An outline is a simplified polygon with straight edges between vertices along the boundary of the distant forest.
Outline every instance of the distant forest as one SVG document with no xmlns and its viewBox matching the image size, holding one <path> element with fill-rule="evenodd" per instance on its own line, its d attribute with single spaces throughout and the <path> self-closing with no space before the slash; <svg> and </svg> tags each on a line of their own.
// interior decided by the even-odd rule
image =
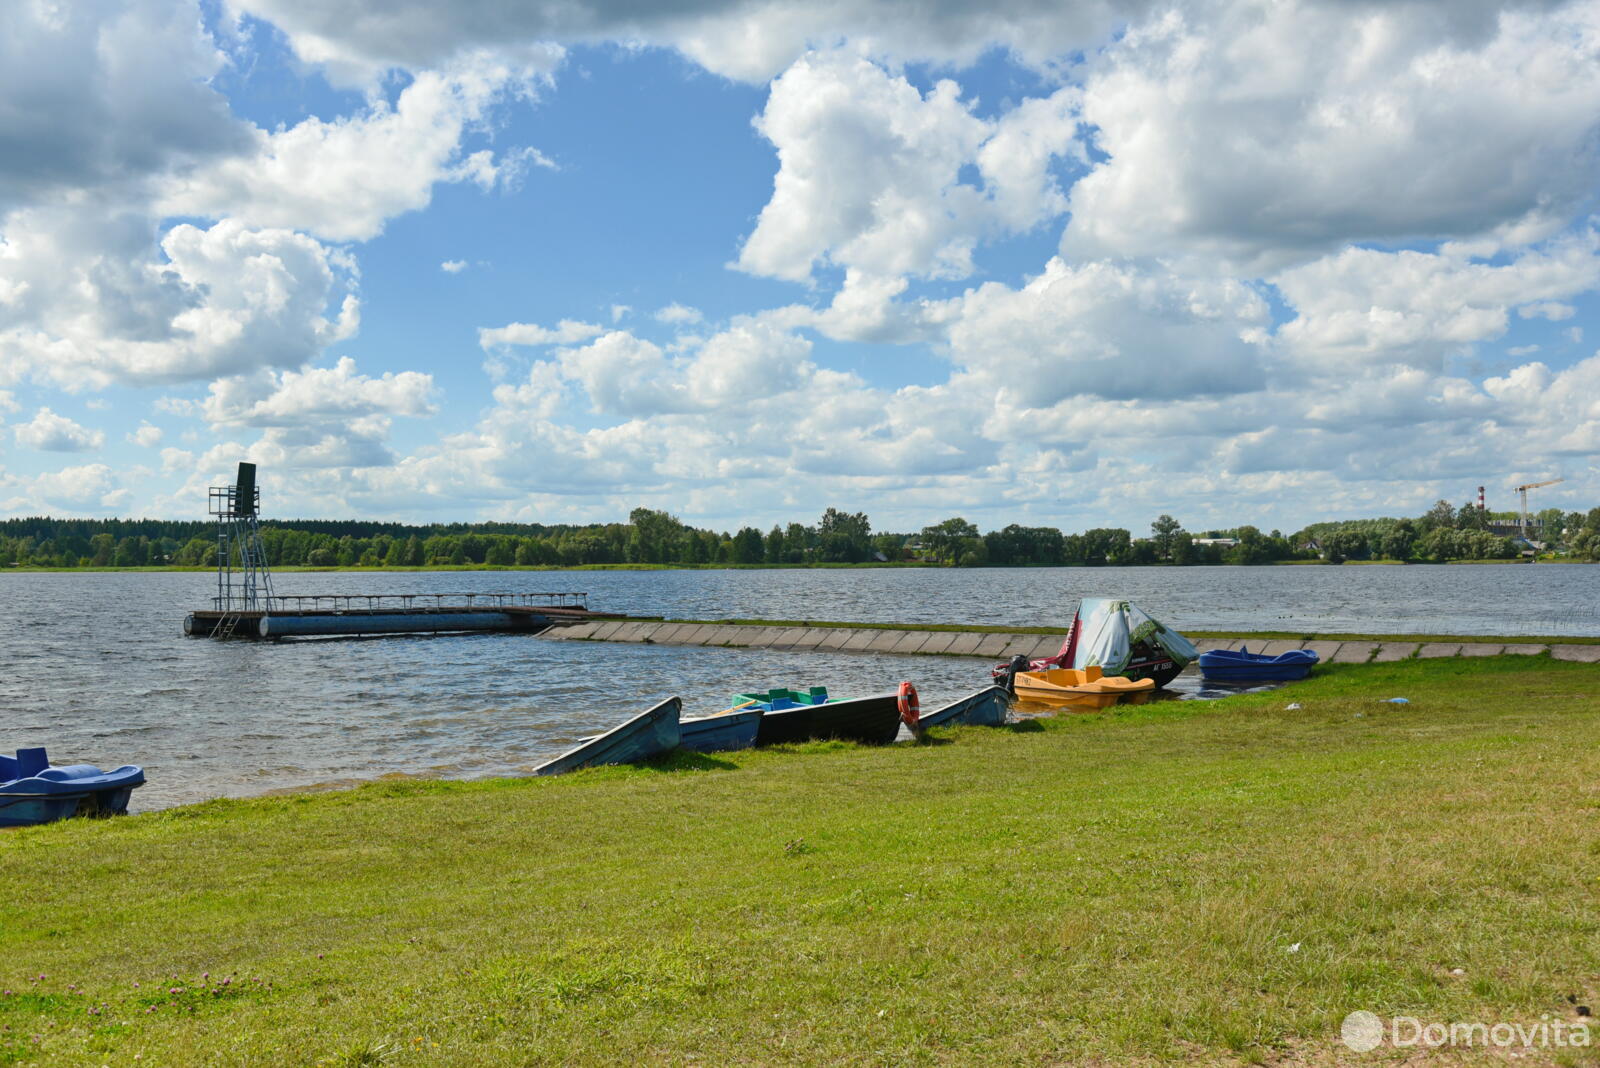
<svg viewBox="0 0 1600 1068">
<path fill-rule="evenodd" d="M 1303 560 L 1378 560 L 1437 562 L 1462 559 L 1514 559 L 1524 550 L 1515 538 L 1502 535 L 1508 516 L 1441 501 L 1422 516 L 1317 523 L 1288 536 L 1248 526 L 1192 533 L 1168 514 L 1156 518 L 1147 537 L 1122 528 L 1097 528 L 1077 533 L 1014 524 L 985 533 L 964 518 L 954 517 L 912 533 L 873 533 L 868 515 L 828 509 L 816 524 L 791 523 L 764 531 L 747 525 L 734 533 L 695 528 L 664 511 L 634 509 L 626 523 L 584 525 L 487 523 L 414 525 L 354 521 L 300 520 L 263 524 L 262 539 L 273 566 L 347 567 L 665 565 L 789 565 L 901 563 L 960 566 L 1086 566 L 1256 564 Z M 0 520 L 0 567 L 213 566 L 217 551 L 214 525 L 195 521 L 60 519 L 42 517 Z M 1600 507 L 1584 513 L 1548 509 L 1537 516 L 1543 551 L 1579 560 L 1600 560 Z"/>
</svg>

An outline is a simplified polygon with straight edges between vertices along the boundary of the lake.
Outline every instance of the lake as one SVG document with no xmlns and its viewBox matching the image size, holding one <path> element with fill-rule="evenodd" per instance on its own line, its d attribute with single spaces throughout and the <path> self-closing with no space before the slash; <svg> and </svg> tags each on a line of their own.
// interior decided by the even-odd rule
<svg viewBox="0 0 1600 1068">
<path fill-rule="evenodd" d="M 143 764 L 151 782 L 134 794 L 136 811 L 203 799 L 399 775 L 470 777 L 524 773 L 550 755 L 667 695 L 683 695 L 687 715 L 717 711 L 732 693 L 781 685 L 823 685 L 844 698 L 891 690 L 903 678 L 917 682 L 925 709 L 984 685 L 988 666 L 976 660 L 555 642 L 503 634 L 257 643 L 183 638 L 183 614 L 207 603 L 214 581 L 205 573 L 0 573 L 0 751 L 45 744 L 59 763 Z M 761 618 L 1064 626 L 1079 596 L 1125 595 L 1175 628 L 1600 636 L 1600 567 L 1580 565 L 1480 565 L 1474 566 L 942 570 L 912 569 L 603 572 L 303 573 L 277 576 L 278 593 L 586 590 L 595 609 L 680 618 Z"/>
</svg>

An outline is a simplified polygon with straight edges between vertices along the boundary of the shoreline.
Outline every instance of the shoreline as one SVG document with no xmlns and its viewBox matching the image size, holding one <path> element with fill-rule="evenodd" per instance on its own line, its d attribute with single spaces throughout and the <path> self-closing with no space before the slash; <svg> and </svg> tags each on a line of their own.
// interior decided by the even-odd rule
<svg viewBox="0 0 1600 1068">
<path fill-rule="evenodd" d="M 379 781 L 347 789 L 202 802 L 124 818 L 20 828 L 0 855 L 0 873 L 31 889 L 0 903 L 0 951 L 14 965 L 0 1001 L 0 1052 L 43 1063 L 198 1062 L 473 1064 L 534 1059 L 809 1063 L 948 1058 L 1012 1063 L 1280 1059 L 1333 1042 L 1350 1004 L 1430 1019 L 1579 1019 L 1596 997 L 1591 853 L 1573 838 L 1573 806 L 1600 774 L 1595 673 L 1588 666 L 1509 657 L 1334 666 L 1282 691 L 1064 715 L 1003 728 L 937 728 L 934 743 L 868 747 L 832 742 L 663 760 L 551 778 Z M 37 878 L 39 871 L 104 874 L 105 878 Z M 1485 835 L 1525 845 L 1486 851 Z M 1017 1027 L 1019 1000 L 1039 1026 Z M 1505 960 L 1527 963 L 1509 980 Z"/>
<path fill-rule="evenodd" d="M 1334 659 L 1338 649 L 1323 649 L 1327 655 L 1317 670 L 1378 667 L 1428 661 L 1539 660 L 1600 664 L 1600 650 L 1577 657 L 1552 655 L 1551 648 L 1536 648 L 1530 643 L 1513 643 L 1503 649 L 1463 643 L 1463 647 L 1479 651 L 1447 653 L 1451 642 L 1419 642 L 1413 637 L 1399 644 L 1403 647 L 1377 645 L 1358 658 Z M 349 775 L 312 783 L 272 787 L 243 794 L 226 794 L 142 810 L 133 814 L 153 813 L 217 802 L 246 801 L 261 798 L 292 798 L 303 794 L 320 795 L 397 784 L 458 783 L 487 783 L 525 780 L 529 775 L 497 773 L 466 777 L 429 773 L 390 771 L 367 775 Z M 778 651 L 829 651 L 844 655 L 863 653 L 953 657 L 992 661 L 1005 652 L 961 652 L 897 649 L 889 645 L 876 645 L 870 637 L 865 641 L 835 648 L 803 649 L 783 645 L 767 646 Z M 1205 704 L 1247 696 L 1255 696 L 1301 683 L 1281 683 L 1257 689 L 1241 690 L 1222 697 L 1182 698 L 1175 694 L 1164 695 L 1164 701 Z M 557 635 L 543 635 L 549 640 L 630 644 L 679 644 L 625 636 L 602 638 Z M 1196 641 L 1201 651 L 1239 646 L 1238 635 L 1202 638 Z M 734 641 L 701 641 L 685 644 L 685 648 L 759 648 Z M 810 624 L 815 629 L 871 630 L 870 626 Z M 1015 629 L 996 628 L 988 633 L 1015 637 L 1019 632 Z M 577 630 L 627 624 L 599 623 L 577 625 Z M 1280 642 L 1267 652 L 1279 652 L 1297 642 Z M 1183 677 L 1194 677 L 1199 670 L 1194 663 L 1184 670 Z M 1033 650 L 1033 655 L 1048 655 L 1056 650 L 1042 647 Z M 691 624 L 676 622 L 664 626 L 719 626 L 715 624 Z M 1600 646 L 1600 637 L 1583 642 L 1589 646 Z M 920 629 L 912 626 L 903 629 L 915 634 Z M 1386 655 L 1385 648 L 1404 655 Z M 1355 644 L 1362 646 L 1373 644 L 1363 640 Z M 1050 636 L 1052 632 L 1041 629 L 1040 634 Z M 903 739 L 897 744 L 915 744 Z M 950 633 L 948 629 L 928 633 Z M 544 755 L 557 756 L 558 750 Z M 1252 640 L 1260 635 L 1246 635 Z"/>
<path fill-rule="evenodd" d="M 1055 655 L 1066 632 L 1064 628 L 936 625 L 762 621 L 714 622 L 628 618 L 555 625 L 537 635 L 544 640 L 608 642 L 711 647 L 755 648 L 831 653 L 881 653 L 970 657 L 1003 661 L 1018 655 L 1037 658 Z M 1478 636 L 1307 636 L 1291 634 L 1276 639 L 1261 633 L 1220 635 L 1208 631 L 1179 631 L 1194 642 L 1199 652 L 1235 648 L 1244 643 L 1257 643 L 1258 650 L 1273 655 L 1304 647 L 1317 653 L 1323 663 L 1389 662 L 1412 658 L 1437 659 L 1546 654 L 1555 659 L 1600 663 L 1600 637 L 1561 639 L 1551 642 L 1526 636 L 1496 640 Z"/>
<path fill-rule="evenodd" d="M 1236 629 L 1215 630 L 1172 628 L 1192 640 L 1375 642 L 1542 644 L 1600 645 L 1600 635 L 1502 634 L 1440 634 L 1421 632 L 1375 633 L 1355 632 L 1314 632 L 1287 630 L 1248 631 Z M 1066 635 L 1070 628 L 1050 626 L 1011 626 L 992 624 L 937 624 L 902 622 L 820 621 L 744 618 L 698 620 L 635 616 L 624 622 L 652 622 L 684 625 L 881 630 L 997 634 Z"/>
<path fill-rule="evenodd" d="M 599 644 L 676 646 L 691 656 L 696 649 L 770 650 L 779 653 L 833 654 L 830 658 L 887 654 L 974 661 L 986 676 L 986 666 L 1020 653 L 1032 657 L 1055 655 L 1066 632 L 1064 628 L 963 628 L 951 625 L 881 625 L 849 623 L 707 623 L 630 620 L 603 620 L 555 627 L 537 636 L 543 640 Z M 1600 638 L 1580 639 L 1564 647 L 1518 642 L 1447 641 L 1425 642 L 1410 634 L 1400 642 L 1379 643 L 1363 639 L 1302 642 L 1293 636 L 1268 641 L 1262 633 L 1216 637 L 1190 632 L 1199 651 L 1240 648 L 1241 641 L 1256 651 L 1274 654 L 1301 647 L 1315 649 L 1323 666 L 1374 666 L 1414 660 L 1469 660 L 1493 657 L 1524 663 L 1527 658 L 1600 663 Z M 447 771 L 404 771 L 351 767 L 320 780 L 274 785 L 259 783 L 238 793 L 241 782 L 221 786 L 224 792 L 141 806 L 135 798 L 135 813 L 158 812 L 212 801 L 337 792 L 385 782 L 480 781 L 520 777 L 516 770 L 482 771 L 463 776 Z M 1190 665 L 1165 698 L 1192 700 L 1199 685 L 1198 665 Z M 1224 698 L 1209 694 L 1201 700 L 1214 701 Z"/>
</svg>

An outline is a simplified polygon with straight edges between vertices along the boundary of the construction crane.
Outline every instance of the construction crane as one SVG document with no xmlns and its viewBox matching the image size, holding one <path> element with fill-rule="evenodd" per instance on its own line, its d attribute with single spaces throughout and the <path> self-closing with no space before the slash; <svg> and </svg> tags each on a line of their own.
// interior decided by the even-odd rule
<svg viewBox="0 0 1600 1068">
<path fill-rule="evenodd" d="M 1514 487 L 1520 498 L 1520 520 L 1522 537 L 1532 545 L 1529 528 L 1528 497 L 1529 490 L 1556 484 L 1565 481 L 1564 477 L 1549 480 L 1521 485 Z"/>
</svg>

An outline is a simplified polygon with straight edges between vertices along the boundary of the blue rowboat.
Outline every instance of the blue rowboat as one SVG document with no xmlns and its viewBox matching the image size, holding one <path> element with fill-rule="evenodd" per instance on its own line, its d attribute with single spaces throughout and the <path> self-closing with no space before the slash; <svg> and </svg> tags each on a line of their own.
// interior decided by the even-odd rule
<svg viewBox="0 0 1600 1068">
<path fill-rule="evenodd" d="M 1234 651 L 1221 650 L 1202 653 L 1199 659 L 1202 676 L 1207 680 L 1226 682 L 1289 681 L 1304 679 L 1319 659 L 1318 654 L 1309 650 L 1292 650 L 1273 656 L 1250 653 L 1244 648 Z"/>
<path fill-rule="evenodd" d="M 749 748 L 755 745 L 763 713 L 762 707 L 734 708 L 718 715 L 680 720 L 680 747 L 690 751 L 703 752 L 729 751 Z"/>
<path fill-rule="evenodd" d="M 680 740 L 681 698 L 672 697 L 603 734 L 585 740 L 573 749 L 535 769 L 534 774 L 542 776 L 554 775 L 593 766 L 639 762 L 677 747 Z"/>
<path fill-rule="evenodd" d="M 776 709 L 763 710 L 755 744 L 762 746 L 834 738 L 870 744 L 888 744 L 896 739 L 901 724 L 897 694 Z"/>
<path fill-rule="evenodd" d="M 959 723 L 973 725 L 997 726 L 1005 723 L 1011 700 L 1006 691 L 998 686 L 990 686 L 919 717 L 918 722 L 919 729 Z"/>
<path fill-rule="evenodd" d="M 130 765 L 106 772 L 92 765 L 50 766 L 45 748 L 18 749 L 16 758 L 0 755 L 0 826 L 20 826 L 44 823 L 79 815 L 94 816 L 125 814 L 133 790 L 146 782 L 142 768 Z"/>
</svg>

